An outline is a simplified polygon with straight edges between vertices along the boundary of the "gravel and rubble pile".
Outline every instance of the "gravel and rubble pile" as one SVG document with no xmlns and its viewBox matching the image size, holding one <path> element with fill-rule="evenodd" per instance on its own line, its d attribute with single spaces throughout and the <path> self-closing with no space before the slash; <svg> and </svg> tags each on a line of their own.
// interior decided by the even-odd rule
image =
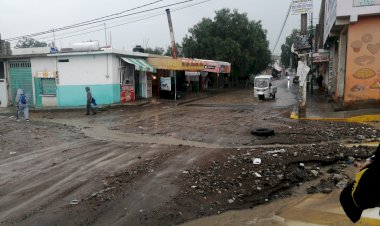
<svg viewBox="0 0 380 226">
<path fill-rule="evenodd" d="M 166 207 L 156 211 L 163 214 L 168 213 L 164 218 L 179 223 L 204 216 L 219 214 L 228 210 L 249 208 L 279 198 L 291 196 L 290 188 L 320 177 L 323 173 L 320 168 L 332 166 L 328 171 L 330 175 L 327 180 L 323 179 L 319 185 L 308 189 L 308 193 L 322 192 L 327 193 L 339 187 L 343 187 L 349 182 L 349 178 L 342 173 L 347 164 L 352 164 L 352 156 L 359 160 L 371 154 L 372 150 L 366 147 L 347 148 L 337 144 L 321 145 L 311 144 L 289 149 L 242 149 L 226 150 L 202 163 L 182 172 L 182 176 L 178 179 L 181 186 L 181 191 Z"/>
</svg>

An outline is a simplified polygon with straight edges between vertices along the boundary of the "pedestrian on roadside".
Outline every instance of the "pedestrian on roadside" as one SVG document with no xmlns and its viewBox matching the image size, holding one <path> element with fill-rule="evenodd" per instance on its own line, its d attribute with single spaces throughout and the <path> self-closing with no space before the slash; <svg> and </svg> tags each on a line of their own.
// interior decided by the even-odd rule
<svg viewBox="0 0 380 226">
<path fill-rule="evenodd" d="M 317 83 L 319 87 L 319 90 L 323 90 L 323 79 L 324 79 L 322 75 L 320 73 L 319 76 L 317 78 Z"/>
<path fill-rule="evenodd" d="M 16 120 L 19 121 L 19 113 L 23 111 L 25 119 L 28 123 L 29 119 L 29 115 L 28 100 L 24 92 L 20 87 L 17 91 L 16 95 L 15 100 L 17 107 L 16 116 Z"/>
<path fill-rule="evenodd" d="M 341 193 L 340 197 L 340 201 L 343 208 L 346 214 L 350 219 L 351 221 L 355 223 L 360 220 L 362 213 L 365 209 L 374 208 L 380 204 L 380 143 L 373 156 L 369 158 L 363 163 L 359 165 L 359 171 L 356 175 L 354 182 L 346 186 Z"/>
<path fill-rule="evenodd" d="M 87 101 L 86 114 L 84 115 L 90 115 L 90 111 L 91 111 L 93 116 L 94 115 L 96 114 L 96 111 L 92 108 L 91 103 L 94 102 L 92 94 L 90 90 L 90 87 L 85 87 L 85 88 L 87 95 Z"/>
</svg>

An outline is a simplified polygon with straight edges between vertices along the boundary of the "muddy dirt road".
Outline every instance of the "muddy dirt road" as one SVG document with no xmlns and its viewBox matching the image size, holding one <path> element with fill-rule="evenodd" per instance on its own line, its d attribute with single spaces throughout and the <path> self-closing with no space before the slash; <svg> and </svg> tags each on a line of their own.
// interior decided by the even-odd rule
<svg viewBox="0 0 380 226">
<path fill-rule="evenodd" d="M 291 195 L 291 188 L 305 181 L 318 179 L 325 167 L 331 168 L 331 178 L 321 187 L 312 188 L 312 192 L 328 192 L 336 188 L 336 183 L 349 179 L 343 175 L 338 181 L 333 176 L 342 173 L 345 166 L 356 160 L 368 156 L 374 149 L 363 147 L 346 148 L 342 144 L 379 139 L 379 132 L 370 126 L 348 123 L 293 121 L 288 119 L 295 100 L 295 88 L 285 79 L 276 82 L 279 87 L 277 99 L 267 101 L 254 100 L 250 89 L 228 91 L 216 93 L 211 97 L 183 105 L 171 103 L 154 103 L 143 106 L 104 110 L 95 116 L 87 117 L 82 111 L 60 112 L 41 112 L 32 114 L 32 122 L 17 122 L 8 115 L 1 115 L 0 134 L 0 225 L 175 225 L 197 218 L 221 213 L 228 210 L 249 208 Z M 276 135 L 272 137 L 258 137 L 250 134 L 251 127 L 267 127 L 275 130 Z M 261 164 L 253 164 L 258 157 Z"/>
</svg>

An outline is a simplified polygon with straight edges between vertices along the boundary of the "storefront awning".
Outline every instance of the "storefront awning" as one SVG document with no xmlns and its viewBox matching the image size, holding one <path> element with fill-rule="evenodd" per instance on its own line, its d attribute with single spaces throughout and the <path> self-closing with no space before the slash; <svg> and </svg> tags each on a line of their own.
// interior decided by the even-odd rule
<svg viewBox="0 0 380 226">
<path fill-rule="evenodd" d="M 168 57 L 147 57 L 147 62 L 154 67 L 158 69 L 166 70 L 183 71 L 199 71 L 203 70 L 204 66 L 203 62 L 201 60 L 197 60 L 184 58 L 173 59 Z"/>
<path fill-rule="evenodd" d="M 135 70 L 156 73 L 156 68 L 154 68 L 145 61 L 144 59 L 134 58 L 121 57 L 121 59 L 128 63 L 135 65 Z"/>
</svg>

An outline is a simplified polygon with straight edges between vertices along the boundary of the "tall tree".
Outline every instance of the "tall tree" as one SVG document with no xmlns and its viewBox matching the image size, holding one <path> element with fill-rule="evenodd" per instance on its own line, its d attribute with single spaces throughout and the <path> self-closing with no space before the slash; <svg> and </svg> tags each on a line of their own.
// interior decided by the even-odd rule
<svg viewBox="0 0 380 226">
<path fill-rule="evenodd" d="M 183 39 L 183 52 L 185 57 L 200 58 L 232 62 L 232 73 L 234 76 L 245 77 L 253 73 L 258 73 L 267 67 L 271 60 L 271 53 L 269 49 L 269 43 L 267 39 L 267 33 L 262 26 L 261 21 L 250 21 L 246 14 L 241 14 L 236 10 L 223 9 L 216 12 L 215 19 L 205 18 L 188 31 L 191 34 Z"/>
<path fill-rule="evenodd" d="M 287 68 L 294 65 L 291 65 L 291 61 L 292 55 L 291 48 L 294 42 L 294 39 L 297 33 L 299 33 L 299 30 L 297 29 L 293 29 L 292 33 L 286 37 L 286 41 L 285 42 L 281 47 L 282 52 L 281 53 L 281 63 Z"/>
<path fill-rule="evenodd" d="M 183 49 L 181 45 L 177 43 L 176 44 L 176 51 L 177 57 L 183 57 Z M 164 55 L 167 56 L 172 56 L 172 46 L 168 46 L 168 47 Z"/>
<path fill-rule="evenodd" d="M 41 47 L 47 47 L 47 43 L 45 42 L 41 42 L 34 39 L 33 38 L 23 37 L 22 39 L 18 41 L 18 42 L 15 46 L 15 48 L 24 48 Z"/>
<path fill-rule="evenodd" d="M 153 49 L 149 47 L 147 48 L 145 48 L 144 52 L 147 53 L 159 55 L 163 55 L 165 51 L 162 47 L 156 47 Z"/>
</svg>

